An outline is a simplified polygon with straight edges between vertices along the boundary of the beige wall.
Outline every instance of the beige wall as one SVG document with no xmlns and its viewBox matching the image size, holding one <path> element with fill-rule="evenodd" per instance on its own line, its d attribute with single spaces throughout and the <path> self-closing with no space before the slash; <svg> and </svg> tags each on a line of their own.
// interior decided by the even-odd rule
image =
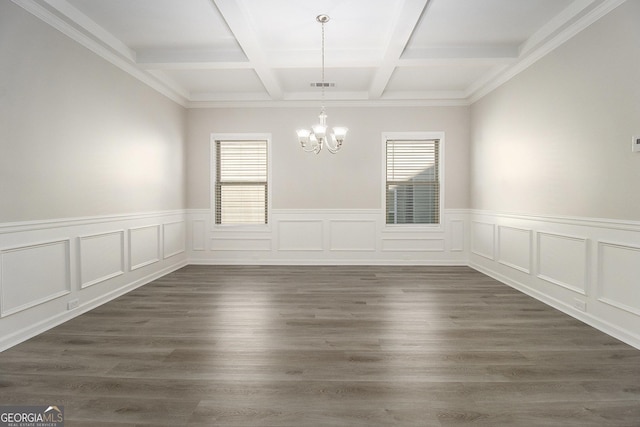
<svg viewBox="0 0 640 427">
<path fill-rule="evenodd" d="M 324 151 L 318 155 L 303 152 L 296 138 L 295 129 L 310 126 L 319 114 L 319 108 L 265 108 L 193 109 L 188 111 L 188 149 L 187 172 L 189 208 L 205 209 L 210 207 L 209 185 L 210 133 L 272 133 L 272 209 L 378 209 L 382 207 L 382 132 L 421 131 L 444 131 L 446 135 L 445 208 L 469 208 L 468 180 L 469 160 L 469 109 L 465 107 L 347 108 L 327 107 L 328 125 L 344 125 L 350 129 L 343 149 L 336 156 Z"/>
<path fill-rule="evenodd" d="M 10 2 L 2 1 L 0 8 L 0 222 L 7 222 L 181 209 L 185 207 L 184 149 L 186 110 L 179 106 Z"/>
<path fill-rule="evenodd" d="M 631 136 L 640 134 L 640 2 L 628 1 L 518 76 L 472 106 L 471 201 L 472 208 L 492 211 L 636 220 L 640 219 L 640 192 L 636 187 L 640 180 L 640 154 L 631 152 Z"/>
<path fill-rule="evenodd" d="M 446 132 L 445 207 L 539 214 L 568 215 L 637 220 L 640 216 L 640 193 L 632 186 L 640 180 L 640 154 L 630 153 L 630 136 L 640 134 L 640 27 L 636 26 L 640 2 L 627 2 L 472 107 L 328 107 L 329 124 L 346 124 L 350 129 L 345 147 L 339 155 L 303 153 L 296 141 L 294 129 L 309 126 L 318 114 L 318 108 L 274 108 L 184 109 L 11 3 L 0 2 L 0 57 L 5 58 L 0 71 L 0 222 L 5 222 L 191 208 L 209 208 L 209 137 L 212 132 L 267 132 L 272 134 L 272 208 L 277 209 L 376 209 L 382 207 L 382 131 L 442 131 Z"/>
</svg>

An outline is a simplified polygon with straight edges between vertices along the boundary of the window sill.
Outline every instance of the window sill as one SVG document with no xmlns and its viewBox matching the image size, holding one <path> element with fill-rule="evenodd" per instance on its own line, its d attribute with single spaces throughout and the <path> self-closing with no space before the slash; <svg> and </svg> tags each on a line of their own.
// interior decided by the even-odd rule
<svg viewBox="0 0 640 427">
<path fill-rule="evenodd" d="M 212 231 L 224 233 L 229 232 L 229 233 L 242 232 L 265 233 L 271 233 L 271 228 L 270 224 L 259 225 L 241 224 L 227 224 L 223 225 L 219 224 L 214 224 Z"/>
<path fill-rule="evenodd" d="M 444 232 L 444 228 L 443 224 L 385 224 L 382 230 L 383 233 L 423 233 L 440 232 Z"/>
</svg>

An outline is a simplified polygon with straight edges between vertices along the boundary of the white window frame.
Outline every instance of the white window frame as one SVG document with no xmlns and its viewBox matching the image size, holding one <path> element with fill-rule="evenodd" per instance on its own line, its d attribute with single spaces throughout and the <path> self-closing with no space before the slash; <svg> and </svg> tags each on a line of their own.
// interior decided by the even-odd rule
<svg viewBox="0 0 640 427">
<path fill-rule="evenodd" d="M 211 212 L 210 217 L 211 229 L 215 231 L 262 231 L 266 232 L 271 231 L 272 192 L 271 157 L 271 146 L 272 138 L 270 133 L 212 133 L 210 136 L 210 162 L 209 166 L 210 176 L 210 185 L 209 190 L 210 206 Z M 215 212 L 216 212 L 215 198 L 216 178 L 216 140 L 228 141 L 267 140 L 267 224 L 216 224 Z"/>
<path fill-rule="evenodd" d="M 382 206 L 381 213 L 381 223 L 384 227 L 383 231 L 404 232 L 410 233 L 430 231 L 444 231 L 444 222 L 445 180 L 445 132 L 441 131 L 416 131 L 414 132 L 382 132 L 382 163 L 381 168 L 382 174 L 381 197 Z M 439 223 L 435 224 L 387 224 L 386 211 L 386 191 L 387 173 L 386 168 L 387 140 L 439 140 L 439 162 L 438 173 L 439 187 Z"/>
</svg>

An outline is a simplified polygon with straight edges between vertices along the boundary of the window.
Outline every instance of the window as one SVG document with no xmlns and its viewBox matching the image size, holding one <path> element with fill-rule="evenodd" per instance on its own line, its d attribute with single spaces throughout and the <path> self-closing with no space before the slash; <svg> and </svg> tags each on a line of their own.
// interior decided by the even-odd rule
<svg viewBox="0 0 640 427">
<path fill-rule="evenodd" d="M 391 224 L 440 224 L 440 160 L 440 138 L 427 138 L 423 139 L 415 138 L 386 138 L 386 223 Z"/>
<path fill-rule="evenodd" d="M 268 224 L 268 175 L 267 171 L 268 143 L 266 139 L 245 140 L 229 139 L 214 139 L 215 153 L 215 224 Z"/>
</svg>

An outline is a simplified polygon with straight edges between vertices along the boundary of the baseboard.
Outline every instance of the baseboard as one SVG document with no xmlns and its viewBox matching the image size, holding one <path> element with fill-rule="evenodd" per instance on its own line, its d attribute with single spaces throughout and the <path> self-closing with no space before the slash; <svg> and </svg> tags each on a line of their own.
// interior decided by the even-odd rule
<svg viewBox="0 0 640 427">
<path fill-rule="evenodd" d="M 463 260 L 426 260 L 422 261 L 408 260 L 374 260 L 368 259 L 364 260 L 356 259 L 338 260 L 334 259 L 330 260 L 324 259 L 284 259 L 280 260 L 276 259 L 266 259 L 262 260 L 258 259 L 253 260 L 241 259 L 193 259 L 189 260 L 189 265 L 209 265 L 213 266 L 220 265 L 227 265 L 276 266 L 361 266 L 468 266 L 467 262 Z"/>
</svg>

